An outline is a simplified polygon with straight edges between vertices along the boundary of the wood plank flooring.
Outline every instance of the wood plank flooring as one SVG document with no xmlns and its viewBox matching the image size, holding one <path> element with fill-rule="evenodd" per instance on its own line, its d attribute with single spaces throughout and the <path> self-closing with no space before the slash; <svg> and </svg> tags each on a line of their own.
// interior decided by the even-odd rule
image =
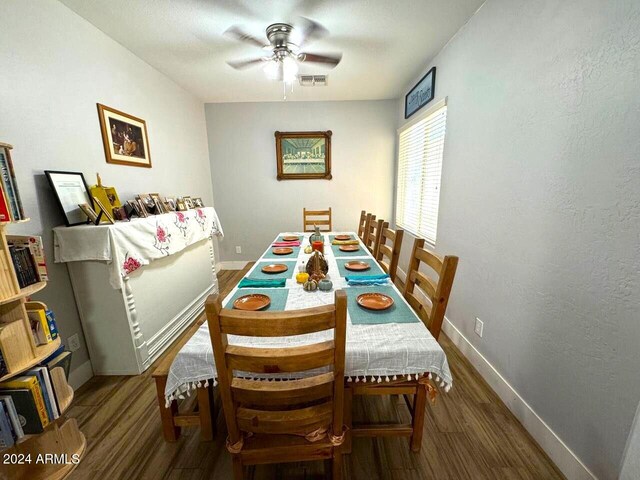
<svg viewBox="0 0 640 480">
<path fill-rule="evenodd" d="M 565 478 L 522 426 L 446 336 L 442 333 L 441 342 L 447 354 L 454 378 L 454 386 L 449 393 L 439 395 L 435 407 L 428 404 L 422 452 L 415 454 L 410 453 L 407 438 L 354 438 L 353 453 L 345 458 L 345 478 L 373 480 L 378 479 L 432 479 L 443 480 L 474 479 L 538 480 Z M 151 377 L 152 367 L 140 376 L 96 376 L 78 390 L 69 414 L 77 419 L 88 441 L 86 456 L 69 478 L 73 480 L 101 478 L 105 480 L 128 479 L 198 480 L 231 478 L 231 462 L 224 446 L 226 428 L 221 414 L 217 420 L 218 436 L 211 442 L 201 442 L 198 427 L 185 428 L 179 441 L 172 444 L 163 441 L 154 384 Z M 382 422 L 411 421 L 403 398 L 356 397 L 354 405 L 354 421 L 366 419 Z M 324 478 L 324 464 L 319 462 L 255 467 L 245 471 L 245 478 L 257 480 L 268 479 L 301 479 Z M 242 277 L 245 271 L 220 271 L 218 275 L 221 293 L 226 294 Z M 179 349 L 183 342 L 179 338 L 171 348 L 172 352 Z"/>
</svg>

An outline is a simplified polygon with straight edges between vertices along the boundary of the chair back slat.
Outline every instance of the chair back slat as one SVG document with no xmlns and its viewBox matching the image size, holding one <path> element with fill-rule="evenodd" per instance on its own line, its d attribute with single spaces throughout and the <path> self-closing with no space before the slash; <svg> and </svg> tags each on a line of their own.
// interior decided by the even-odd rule
<svg viewBox="0 0 640 480">
<path fill-rule="evenodd" d="M 260 318 L 247 318 L 245 313 L 238 310 L 230 310 L 220 319 L 221 333 L 245 336 L 268 337 L 298 335 L 317 332 L 334 328 L 335 324 L 335 308 L 331 305 L 307 309 L 308 315 L 301 317 L 300 313 L 306 310 L 279 312 L 264 312 Z"/>
<path fill-rule="evenodd" d="M 303 232 L 314 232 L 314 225 L 319 226 L 321 231 L 332 231 L 332 210 L 330 206 L 327 210 L 308 210 L 303 207 Z M 322 228 L 324 226 L 327 228 Z"/>
<path fill-rule="evenodd" d="M 329 401 L 321 404 L 294 410 L 263 410 L 241 407 L 237 409 L 237 420 L 239 428 L 243 431 L 247 432 L 267 434 L 293 434 L 304 435 L 331 424 L 333 413 L 333 402 Z"/>
<path fill-rule="evenodd" d="M 417 238 L 414 243 L 404 291 L 404 296 L 437 340 L 439 337 L 459 259 L 455 256 L 449 256 L 441 257 L 424 248 L 424 239 Z M 437 277 L 437 281 L 429 277 L 420 270 L 422 263 L 430 267 Z M 419 297 L 415 291 L 416 286 L 421 291 L 422 297 L 430 300 L 431 305 L 427 306 Z"/>
<path fill-rule="evenodd" d="M 376 221 L 374 216 L 372 216 L 372 219 L 368 228 L 367 236 L 365 241 L 365 245 L 371 254 L 375 256 L 376 250 L 379 243 L 379 234 L 383 225 L 385 224 L 384 220 L 380 219 Z"/>
<path fill-rule="evenodd" d="M 312 377 L 294 380 L 268 382 L 238 378 L 234 378 L 231 386 L 234 397 L 238 402 L 244 405 L 285 406 L 305 403 L 322 398 L 331 398 L 333 394 L 333 373 L 326 373 Z"/>
<path fill-rule="evenodd" d="M 206 303 L 207 320 L 218 374 L 219 389 L 230 443 L 235 444 L 241 440 L 243 432 L 249 432 L 278 435 L 285 434 L 305 435 L 321 428 L 333 428 L 336 433 L 342 432 L 344 391 L 344 365 L 347 303 L 345 291 L 335 291 L 335 304 L 303 310 L 282 312 L 251 312 L 222 309 L 220 296 L 210 296 Z M 331 330 L 334 337 L 330 340 L 295 347 L 277 348 L 259 348 L 228 344 L 228 334 L 247 336 L 279 337 Z M 276 374 L 282 372 L 299 379 L 293 380 L 263 381 L 241 377 L 254 374 Z M 320 369 L 318 373 L 311 374 L 315 369 Z M 261 327 L 260 323 L 269 327 Z"/>
<path fill-rule="evenodd" d="M 362 240 L 364 240 L 364 235 L 366 220 L 367 214 L 365 210 L 362 210 L 360 216 L 357 233 L 358 237 Z"/>
<path fill-rule="evenodd" d="M 300 372 L 333 364 L 334 354 L 334 347 L 333 340 L 325 342 L 297 347 L 277 348 L 258 348 L 229 345 L 226 350 L 227 365 L 234 370 L 258 373 L 269 373 Z"/>
<path fill-rule="evenodd" d="M 411 274 L 412 278 L 411 279 L 417 286 L 424 290 L 430 301 L 433 302 L 435 298 L 437 288 L 437 284 L 434 280 L 423 273 L 419 271 L 412 271 Z"/>
<path fill-rule="evenodd" d="M 388 228 L 388 224 L 385 222 L 380 231 L 379 236 L 379 245 L 375 257 L 378 262 L 385 272 L 389 274 L 392 281 L 395 282 L 402 243 L 404 231 L 401 229 L 393 230 Z M 391 244 L 386 244 L 388 240 Z"/>
</svg>

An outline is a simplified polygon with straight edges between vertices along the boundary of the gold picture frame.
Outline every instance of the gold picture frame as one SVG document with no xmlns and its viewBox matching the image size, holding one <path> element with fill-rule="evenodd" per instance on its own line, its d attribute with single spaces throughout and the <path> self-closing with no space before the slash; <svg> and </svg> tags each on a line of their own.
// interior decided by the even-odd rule
<svg viewBox="0 0 640 480">
<path fill-rule="evenodd" d="M 103 144 L 107 163 L 148 168 L 152 167 L 149 149 L 146 121 L 102 104 L 97 104 L 101 129 Z"/>
<path fill-rule="evenodd" d="M 332 179 L 331 168 L 331 144 L 332 130 L 326 131 L 292 132 L 275 132 L 277 165 L 277 180 Z"/>
</svg>

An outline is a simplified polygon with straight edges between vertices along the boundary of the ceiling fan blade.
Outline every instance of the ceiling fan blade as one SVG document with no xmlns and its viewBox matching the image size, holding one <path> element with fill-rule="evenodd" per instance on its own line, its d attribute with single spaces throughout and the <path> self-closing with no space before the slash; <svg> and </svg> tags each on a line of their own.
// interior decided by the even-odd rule
<svg viewBox="0 0 640 480">
<path fill-rule="evenodd" d="M 292 42 L 300 48 L 314 41 L 327 36 L 329 32 L 326 28 L 319 23 L 313 20 L 301 16 L 299 21 L 295 26 L 292 33 Z"/>
<path fill-rule="evenodd" d="M 304 53 L 299 54 L 298 58 L 300 62 L 309 63 L 319 63 L 327 66 L 332 68 L 339 64 L 342 58 L 342 54 L 320 54 L 306 53 L 302 52 Z"/>
<path fill-rule="evenodd" d="M 225 62 L 233 68 L 239 70 L 243 70 L 247 68 L 252 67 L 265 61 L 265 57 L 260 57 L 256 58 L 237 60 L 232 60 Z"/>
<path fill-rule="evenodd" d="M 269 46 L 266 42 L 259 39 L 244 31 L 241 27 L 237 26 L 232 26 L 224 32 L 226 36 L 255 46 L 260 48 L 264 48 L 265 46 Z"/>
</svg>

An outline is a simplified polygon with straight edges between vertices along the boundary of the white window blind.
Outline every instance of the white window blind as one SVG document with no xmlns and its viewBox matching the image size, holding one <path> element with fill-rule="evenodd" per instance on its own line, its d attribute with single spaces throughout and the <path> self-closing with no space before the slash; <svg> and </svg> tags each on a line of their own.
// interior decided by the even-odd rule
<svg viewBox="0 0 640 480">
<path fill-rule="evenodd" d="M 446 125 L 447 106 L 443 105 L 424 118 L 400 131 L 399 138 L 398 178 L 396 209 L 396 223 L 404 229 L 434 245 L 436 240 L 442 163 Z"/>
</svg>

